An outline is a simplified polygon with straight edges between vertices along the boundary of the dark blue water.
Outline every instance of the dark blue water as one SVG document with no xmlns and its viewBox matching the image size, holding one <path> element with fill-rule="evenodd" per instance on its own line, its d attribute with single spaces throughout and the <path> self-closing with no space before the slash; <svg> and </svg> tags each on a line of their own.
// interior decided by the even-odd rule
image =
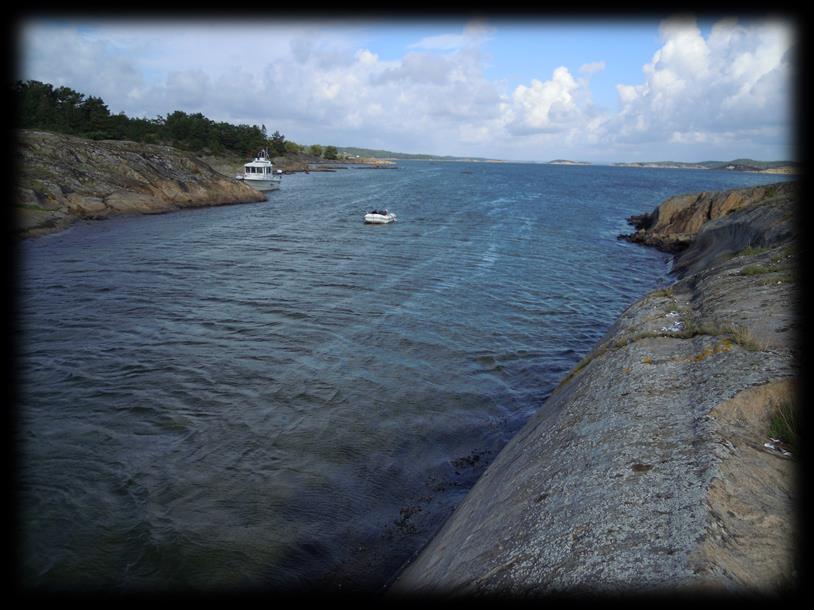
<svg viewBox="0 0 814 610">
<path fill-rule="evenodd" d="M 83 588 L 336 588 L 375 590 L 383 585 L 449 515 L 483 469 L 632 300 L 667 281 L 668 256 L 615 238 L 629 229 L 624 218 L 649 210 L 673 194 L 777 181 L 783 177 L 706 171 L 501 164 L 402 162 L 399 170 L 349 170 L 285 176 L 281 191 L 270 193 L 266 202 L 79 224 L 62 233 L 23 242 L 19 250 L 18 341 L 19 358 L 18 455 L 21 569 L 27 585 Z M 399 214 L 396 224 L 369 227 L 361 222 L 365 210 L 384 207 Z"/>
</svg>

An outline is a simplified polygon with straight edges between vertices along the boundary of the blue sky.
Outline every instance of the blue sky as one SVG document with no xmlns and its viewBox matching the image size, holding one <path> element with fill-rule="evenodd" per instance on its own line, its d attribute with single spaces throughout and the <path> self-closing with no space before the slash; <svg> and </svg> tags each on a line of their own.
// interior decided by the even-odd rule
<svg viewBox="0 0 814 610">
<path fill-rule="evenodd" d="M 483 50 L 488 57 L 485 66 L 486 77 L 495 80 L 505 80 L 512 88 L 542 73 L 549 74 L 561 64 L 576 70 L 581 66 L 605 58 L 606 70 L 595 78 L 595 101 L 612 107 L 617 101 L 615 82 L 635 82 L 641 78 L 642 58 L 650 58 L 659 46 L 658 19 L 584 22 L 577 20 L 553 20 L 549 22 L 525 24 L 515 20 L 500 19 L 489 23 L 495 32 L 483 43 Z M 359 24 L 357 34 L 358 43 L 373 51 L 383 60 L 399 60 L 418 40 L 463 31 L 467 21 L 449 19 L 434 22 L 418 21 L 395 25 Z"/>
<path fill-rule="evenodd" d="M 33 19 L 20 25 L 19 78 L 42 80 L 102 97 L 113 112 L 152 117 L 179 109 L 230 122 L 263 124 L 297 142 L 369 147 L 401 151 L 543 161 L 555 158 L 601 161 L 726 159 L 746 156 L 765 160 L 792 157 L 792 95 L 794 26 L 787 21 L 759 17 L 667 15 L 645 19 L 514 19 L 482 17 L 475 19 L 350 20 L 208 21 Z"/>
<path fill-rule="evenodd" d="M 508 24 L 495 26 L 498 34 L 493 41 L 487 45 L 494 58 L 490 72 L 496 78 L 506 78 L 512 87 L 528 82 L 535 75 L 550 74 L 559 66 L 565 66 L 575 73 L 583 65 L 598 61 L 605 61 L 605 69 L 593 78 L 592 89 L 595 101 L 602 106 L 614 106 L 617 101 L 615 84 L 619 82 L 636 82 L 641 79 L 642 58 L 650 58 L 659 46 L 657 22 L 611 23 L 582 24 L 577 21 L 541 26 Z M 501 35 L 504 28 L 506 36 Z"/>
</svg>

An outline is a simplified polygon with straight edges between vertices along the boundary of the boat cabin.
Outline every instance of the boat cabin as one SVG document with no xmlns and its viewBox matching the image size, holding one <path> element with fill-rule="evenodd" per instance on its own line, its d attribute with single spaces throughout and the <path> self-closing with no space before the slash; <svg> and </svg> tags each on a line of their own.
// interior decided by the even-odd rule
<svg viewBox="0 0 814 610">
<path fill-rule="evenodd" d="M 273 173 L 272 164 L 265 149 L 262 149 L 252 162 L 244 164 L 244 169 L 246 174 L 269 174 Z"/>
<path fill-rule="evenodd" d="M 245 165 L 245 173 L 250 174 L 273 174 L 273 169 L 271 164 L 265 165 L 256 164 L 252 162 Z"/>
</svg>

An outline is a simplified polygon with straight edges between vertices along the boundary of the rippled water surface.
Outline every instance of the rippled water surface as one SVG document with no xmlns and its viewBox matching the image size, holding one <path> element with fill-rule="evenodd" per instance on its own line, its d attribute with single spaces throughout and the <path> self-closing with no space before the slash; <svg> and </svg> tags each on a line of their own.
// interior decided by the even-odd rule
<svg viewBox="0 0 814 610">
<path fill-rule="evenodd" d="M 287 176 L 266 202 L 84 223 L 58 234 L 23 242 L 19 250 L 17 464 L 21 572 L 28 584 L 83 587 L 315 587 L 375 590 L 383 586 L 447 517 L 483 469 L 631 301 L 667 281 L 668 256 L 618 240 L 629 215 L 648 211 L 669 195 L 777 181 L 780 177 L 726 172 L 505 164 L 401 162 L 398 170 L 348 170 Z M 398 213 L 397 223 L 374 227 L 362 224 L 364 210 L 384 207 Z"/>
</svg>

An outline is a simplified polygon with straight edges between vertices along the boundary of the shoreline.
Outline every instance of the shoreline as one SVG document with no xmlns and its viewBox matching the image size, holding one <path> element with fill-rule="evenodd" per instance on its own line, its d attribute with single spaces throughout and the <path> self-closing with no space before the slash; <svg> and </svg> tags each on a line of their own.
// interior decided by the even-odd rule
<svg viewBox="0 0 814 610">
<path fill-rule="evenodd" d="M 386 584 L 397 593 L 448 591 L 449 580 L 436 580 L 445 569 L 455 577 L 452 593 L 507 592 L 520 594 L 579 589 L 620 590 L 645 562 L 646 586 L 663 587 L 662 567 L 646 564 L 652 554 L 660 557 L 672 572 L 665 578 L 671 586 L 766 589 L 781 586 L 788 569 L 791 531 L 788 499 L 797 493 L 789 482 L 794 459 L 760 449 L 767 414 L 776 403 L 797 395 L 797 347 L 791 338 L 798 325 L 790 305 L 796 293 L 797 238 L 792 205 L 798 196 L 796 182 L 671 197 L 651 212 L 629 217 L 635 232 L 618 238 L 674 253 L 671 284 L 631 303 L 589 355 L 564 378 L 538 414 L 501 453 L 498 475 L 489 467 L 482 477 L 489 492 L 479 491 L 480 481 L 467 497 L 469 517 L 454 513 L 424 548 Z M 184 155 L 149 158 L 151 151 L 120 148 L 123 158 L 136 160 L 138 171 L 126 176 L 137 187 L 100 196 L 86 183 L 81 191 L 52 182 L 34 194 L 39 203 L 63 200 L 91 218 L 133 214 L 159 214 L 195 207 L 231 205 L 190 196 L 205 191 L 206 180 L 229 179 L 201 161 Z M 633 499 L 636 505 L 622 520 L 624 551 L 642 543 L 632 522 L 650 524 L 651 511 L 668 517 L 649 532 L 680 531 L 683 540 L 618 560 L 619 535 L 594 529 L 593 523 L 610 522 L 605 511 Z M 456 539 L 461 530 L 481 534 L 504 555 L 499 560 L 466 546 L 470 539 Z M 753 538 L 771 550 L 770 564 L 758 565 L 754 545 L 746 554 L 753 563 L 744 569 L 743 554 L 731 550 Z M 782 482 L 770 491 L 773 512 L 750 511 L 767 490 L 754 483 L 760 477 Z M 744 521 L 771 520 L 781 542 L 767 542 L 770 533 L 744 528 Z M 595 494 L 618 484 L 633 492 L 606 501 Z M 692 500 L 665 495 L 677 480 Z M 483 530 L 494 526 L 508 525 L 510 539 Z M 558 523 L 559 515 L 586 504 L 590 520 L 573 511 Z M 529 548 L 521 537 L 526 533 L 561 537 L 532 540 Z M 684 519 L 682 512 L 704 504 L 708 510 Z M 550 549 L 567 547 L 569 556 L 555 556 Z M 536 460 L 542 459 L 549 470 L 541 477 Z M 478 561 L 455 566 L 468 553 Z M 502 498 L 512 500 L 498 507 L 497 520 L 493 505 Z M 647 495 L 644 485 L 657 487 L 657 496 Z M 348 169 L 327 164 L 318 172 Z M 763 582 L 754 581 L 757 572 L 770 575 Z M 417 589 L 403 587 L 408 574 Z M 534 528 L 548 518 L 544 533 Z M 583 466 L 569 473 L 569 461 Z M 517 463 L 528 468 L 518 476 Z M 608 554 L 596 558 L 595 547 Z M 390 169 L 386 165 L 359 169 Z M 698 478 L 687 478 L 688 467 Z"/>
<path fill-rule="evenodd" d="M 14 236 L 18 239 L 36 237 L 61 231 L 77 220 L 98 220 L 121 215 L 162 214 L 180 209 L 265 201 L 265 194 L 223 175 L 195 156 L 166 146 L 143 144 L 127 141 L 96 141 L 43 131 L 17 130 L 17 181 L 15 185 L 13 206 Z"/>
<path fill-rule="evenodd" d="M 567 375 L 547 401 L 493 461 L 449 519 L 392 581 L 388 596 L 483 595 L 538 596 L 552 593 L 665 592 L 785 593 L 796 585 L 795 544 L 796 458 L 769 448 L 769 419 L 780 404 L 797 402 L 799 381 L 796 305 L 798 297 L 795 207 L 798 195 L 796 183 L 778 184 L 668 199 L 646 217 L 653 221 L 646 229 L 630 220 L 645 245 L 655 246 L 674 230 L 685 238 L 675 251 L 674 282 L 635 301 L 621 315 L 590 354 Z M 714 201 L 720 214 L 695 225 L 693 221 L 708 215 Z"/>
<path fill-rule="evenodd" d="M 262 202 L 268 199 L 266 194 L 233 178 L 244 162 L 233 158 L 196 155 L 166 146 L 140 143 L 123 140 L 93 140 L 45 131 L 17 130 L 18 167 L 12 214 L 14 238 L 18 240 L 35 238 L 60 232 L 79 220 L 100 220 L 115 216 L 168 213 L 182 209 Z M 275 165 L 287 173 L 333 172 L 342 169 L 399 169 L 394 162 L 374 159 L 336 160 L 318 160 L 303 154 L 290 159 L 275 160 Z"/>
</svg>

